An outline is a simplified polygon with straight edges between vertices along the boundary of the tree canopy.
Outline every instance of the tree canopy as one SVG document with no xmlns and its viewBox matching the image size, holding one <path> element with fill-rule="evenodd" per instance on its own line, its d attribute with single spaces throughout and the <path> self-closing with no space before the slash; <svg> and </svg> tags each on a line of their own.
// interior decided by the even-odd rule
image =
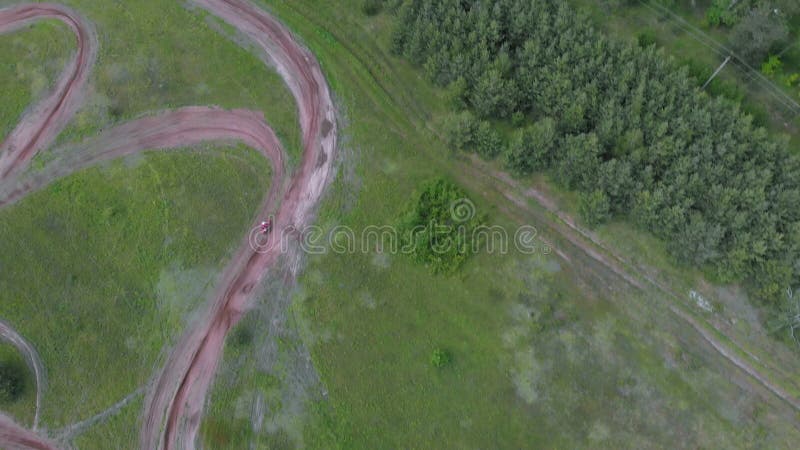
<svg viewBox="0 0 800 450">
<path fill-rule="evenodd" d="M 613 214 L 623 214 L 668 242 L 672 254 L 688 263 L 713 268 L 723 281 L 749 277 L 762 298 L 778 301 L 787 286 L 800 281 L 800 162 L 788 150 L 785 140 L 772 138 L 733 102 L 702 93 L 686 71 L 655 47 L 611 40 L 593 28 L 588 19 L 563 2 L 541 0 L 406 0 L 398 10 L 392 49 L 422 68 L 433 82 L 450 90 L 472 113 L 464 112 L 452 121 L 451 136 L 458 146 L 490 157 L 499 143 L 478 120 L 529 117 L 538 118 L 538 122 L 519 131 L 502 152 L 509 169 L 520 174 L 547 168 L 561 184 L 584 193 L 582 210 L 596 222 Z"/>
</svg>

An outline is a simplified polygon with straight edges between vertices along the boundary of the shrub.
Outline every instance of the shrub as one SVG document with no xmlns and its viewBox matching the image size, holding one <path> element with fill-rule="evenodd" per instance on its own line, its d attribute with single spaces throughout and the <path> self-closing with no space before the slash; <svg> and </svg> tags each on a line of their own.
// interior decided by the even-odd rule
<svg viewBox="0 0 800 450">
<path fill-rule="evenodd" d="M 769 76 L 773 75 L 781 69 L 783 64 L 778 56 L 772 55 L 762 64 L 761 69 L 762 73 Z"/>
<path fill-rule="evenodd" d="M 479 123 L 476 133 L 475 140 L 475 150 L 477 154 L 486 159 L 490 159 L 493 158 L 499 154 L 503 153 L 505 147 L 502 139 L 498 133 L 494 129 L 489 122 L 483 121 Z"/>
<path fill-rule="evenodd" d="M 647 30 L 640 32 L 637 36 L 637 41 L 640 47 L 646 48 L 652 45 L 656 44 L 656 37 L 655 33 L 651 30 Z"/>
<path fill-rule="evenodd" d="M 602 190 L 595 190 L 587 194 L 581 194 L 579 209 L 579 213 L 586 224 L 590 226 L 595 226 L 604 222 L 610 218 L 610 204 L 608 196 Z"/>
<path fill-rule="evenodd" d="M 451 115 L 447 119 L 444 126 L 447 144 L 454 150 L 465 150 L 474 147 L 477 128 L 477 123 L 475 118 L 471 112 L 467 111 Z"/>
<path fill-rule="evenodd" d="M 516 173 L 522 175 L 547 168 L 552 157 L 552 153 L 556 146 L 558 139 L 555 121 L 550 118 L 545 118 L 530 126 L 518 131 L 513 136 L 506 153 L 506 167 Z"/>
<path fill-rule="evenodd" d="M 402 218 L 399 226 L 404 253 L 410 254 L 416 261 L 426 265 L 435 273 L 454 273 L 468 257 L 477 251 L 479 242 L 474 241 L 474 231 L 483 222 L 476 214 L 475 208 L 463 190 L 446 180 L 440 178 L 424 184 L 407 209 Z"/>
<path fill-rule="evenodd" d="M 433 350 L 431 357 L 431 364 L 435 367 L 440 369 L 445 367 L 452 362 L 452 355 L 446 350 L 439 348 Z"/>
</svg>

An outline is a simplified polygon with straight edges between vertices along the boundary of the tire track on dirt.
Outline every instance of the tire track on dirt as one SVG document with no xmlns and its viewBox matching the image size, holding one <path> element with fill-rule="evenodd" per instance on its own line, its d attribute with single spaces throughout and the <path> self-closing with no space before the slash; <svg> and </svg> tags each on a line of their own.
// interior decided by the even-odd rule
<svg viewBox="0 0 800 450">
<path fill-rule="evenodd" d="M 5 179 L 19 171 L 39 151 L 47 147 L 63 129 L 83 102 L 86 83 L 97 56 L 98 44 L 96 33 L 92 25 L 74 10 L 58 4 L 38 3 L 34 4 L 23 4 L 0 9 L 0 35 L 15 31 L 33 22 L 46 19 L 55 19 L 61 21 L 72 30 L 76 38 L 77 50 L 58 79 L 54 89 L 42 100 L 22 117 L 18 125 L 0 145 L 0 179 Z"/>
<path fill-rule="evenodd" d="M 318 202 L 332 176 L 337 136 L 335 109 L 325 79 L 315 58 L 297 43 L 286 28 L 266 13 L 247 1 L 207 1 L 195 2 L 237 28 L 254 41 L 273 62 L 297 100 L 304 145 L 302 162 L 286 190 L 284 180 L 283 150 L 277 138 L 258 112 L 240 110 L 228 111 L 205 107 L 188 107 L 123 124 L 77 146 L 70 146 L 56 152 L 56 158 L 38 173 L 18 176 L 36 152 L 49 146 L 77 109 L 97 48 L 93 30 L 72 11 L 61 6 L 48 4 L 22 5 L 0 10 L 0 32 L 13 31 L 31 21 L 46 18 L 62 18 L 76 33 L 79 53 L 70 64 L 53 92 L 27 114 L 3 145 L 0 160 L 1 207 L 11 204 L 54 180 L 101 161 L 149 149 L 162 149 L 189 145 L 208 140 L 237 139 L 261 151 L 272 163 L 276 175 L 257 218 L 263 220 L 274 209 L 279 192 L 285 192 L 274 223 L 275 230 L 300 230 L 312 220 Z M 217 294 L 209 301 L 202 320 L 194 323 L 172 351 L 147 400 L 141 435 L 141 448 L 193 447 L 206 395 L 220 357 L 225 336 L 253 300 L 255 291 L 266 272 L 278 261 L 282 247 L 278 245 L 278 233 L 270 233 L 264 251 L 251 248 L 249 239 L 245 239 L 218 283 Z M 54 448 L 53 444 L 2 415 L 0 419 L 0 445 L 9 448 Z M 295 247 L 289 256 L 293 276 L 300 256 Z"/>
<path fill-rule="evenodd" d="M 255 5 L 246 0 L 195 0 L 194 3 L 219 17 L 251 39 L 273 63 L 297 101 L 304 145 L 302 161 L 285 194 L 274 221 L 274 232 L 269 235 L 264 251 L 255 251 L 247 241 L 243 243 L 223 277 L 223 281 L 208 308 L 205 319 L 187 332 L 170 357 L 147 403 L 141 437 L 141 448 L 192 448 L 199 428 L 206 396 L 222 352 L 225 336 L 253 300 L 256 288 L 269 268 L 276 263 L 281 253 L 284 231 L 301 230 L 310 223 L 320 198 L 331 177 L 337 137 L 335 110 L 326 81 L 314 56 L 296 42 L 287 28 Z M 288 255 L 293 276 L 298 265 L 294 263 L 300 255 L 295 251 Z"/>
</svg>

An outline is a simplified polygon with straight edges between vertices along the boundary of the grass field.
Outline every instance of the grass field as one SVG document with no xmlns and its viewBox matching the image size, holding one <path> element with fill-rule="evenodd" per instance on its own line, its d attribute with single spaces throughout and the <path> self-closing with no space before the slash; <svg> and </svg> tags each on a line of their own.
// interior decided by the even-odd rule
<svg viewBox="0 0 800 450">
<path fill-rule="evenodd" d="M 557 448 L 791 448 L 800 435 L 795 414 L 759 390 L 699 341 L 695 332 L 669 314 L 663 297 L 638 293 L 573 253 L 571 264 L 551 254 L 478 254 L 455 276 L 436 276 L 401 255 L 380 254 L 370 247 L 361 253 L 311 256 L 296 289 L 288 289 L 274 273 L 257 308 L 232 332 L 201 431 L 206 448 L 321 448 L 534 447 Z M 78 173 L 0 213 L 0 245 L 0 313 L 38 348 L 49 373 L 42 420 L 54 430 L 98 413 L 146 383 L 208 289 L 233 246 L 238 243 L 269 180 L 267 164 L 251 150 L 205 146 L 200 149 L 137 157 Z M 415 69 L 387 54 L 389 16 L 361 16 L 359 1 L 273 0 L 260 2 L 291 27 L 319 58 L 341 110 L 343 164 L 316 222 L 327 232 L 342 224 L 359 232 L 369 225 L 394 224 L 415 188 L 433 176 L 448 176 L 464 186 L 488 221 L 510 230 L 526 222 L 548 231 L 535 217 L 509 203 L 495 182 L 469 174 L 470 164 L 443 147 L 437 130 L 446 109 L 440 92 L 432 89 Z M 75 140 L 121 120 L 168 107 L 207 103 L 261 109 L 293 155 L 298 155 L 299 136 L 293 100 L 275 73 L 224 36 L 231 31 L 177 1 L 95 2 L 67 1 L 97 25 L 101 47 L 89 102 L 60 142 Z M 684 287 L 698 283 L 699 275 L 671 265 L 660 244 L 621 224 L 601 228 L 598 235 L 638 261 L 664 270 Z M 107 421 L 93 427 L 73 441 L 77 448 L 135 448 L 141 397 Z M 2 50 L 22 59 L 24 45 L 37 45 L 29 67 L 70 50 L 60 37 L 61 27 L 45 24 L 0 39 Z M 19 76 L 0 65 L 0 75 L 22 91 L 1 119 L 0 130 L 8 129 L 38 91 L 31 75 Z M 31 419 L 30 397 L 6 408 L 24 422 Z M 755 320 L 754 329 L 740 330 L 762 352 L 766 341 Z M 450 363 L 436 368 L 430 359 L 437 348 L 451 356 Z M 551 192 L 567 212 L 574 206 L 569 193 Z M 564 243 L 557 234 L 544 234 L 558 248 Z M 60 70 L 48 67 L 41 75 L 53 79 Z M 725 314 L 752 314 L 727 308 Z"/>
<path fill-rule="evenodd" d="M 239 148 L 225 151 L 185 151 L 170 155 L 159 153 L 81 172 L 35 194 L 0 214 L 0 233 L 8 238 L 0 242 L 0 266 L 3 270 L 0 312 L 40 353 L 49 374 L 42 418 L 49 428 L 58 428 L 101 411 L 149 381 L 162 353 L 182 329 L 195 307 L 204 299 L 227 255 L 245 232 L 268 181 L 269 169 L 257 153 Z"/>
<path fill-rule="evenodd" d="M 695 333 L 668 313 L 664 298 L 633 292 L 615 279 L 602 278 L 594 268 L 564 262 L 553 255 L 478 255 L 454 277 L 437 277 L 403 257 L 381 254 L 369 249 L 363 254 L 311 256 L 282 327 L 295 327 L 309 351 L 322 383 L 291 395 L 298 380 L 290 370 L 297 340 L 278 339 L 274 366 L 241 363 L 260 359 L 263 347 L 276 344 L 265 334 L 226 348 L 226 359 L 215 387 L 202 432 L 207 448 L 236 448 L 247 442 L 316 448 L 538 447 L 553 448 L 625 448 L 674 447 L 789 448 L 798 436 L 797 417 L 767 395 L 762 398 L 739 374 L 699 342 Z M 466 165 L 443 147 L 435 131 L 445 109 L 440 92 L 433 91 L 415 70 L 387 54 L 389 16 L 382 15 L 369 19 L 360 14 L 357 1 L 325 2 L 304 0 L 288 2 L 266 1 L 267 7 L 294 30 L 319 58 L 339 103 L 344 120 L 343 167 L 317 221 L 327 232 L 342 224 L 359 231 L 370 225 L 394 224 L 416 186 L 436 175 L 450 176 L 466 187 L 491 223 L 510 228 L 533 219 L 510 205 L 499 188 L 469 175 Z M 631 238 L 658 253 L 645 262 L 671 266 L 662 249 L 633 230 L 608 227 L 602 235 L 613 243 Z M 452 364 L 438 370 L 430 363 L 433 350 L 439 348 L 452 354 Z M 674 268 L 670 273 L 691 284 L 696 275 Z M 287 407 L 287 398 L 306 401 L 302 412 Z M 253 421 L 254 411 L 267 405 L 265 422 Z M 278 302 L 281 294 L 268 291 L 263 302 Z M 557 244 L 559 236 L 546 235 Z"/>
<path fill-rule="evenodd" d="M 43 426 L 53 431 L 102 411 L 148 381 L 160 365 L 160 361 L 215 282 L 216 275 L 247 230 L 257 205 L 269 186 L 270 169 L 261 156 L 242 147 L 222 145 L 133 157 L 73 175 L 0 212 L 0 287 L 0 315 L 38 348 L 49 374 L 42 415 Z M 298 156 L 300 139 L 294 101 L 277 74 L 264 68 L 264 62 L 218 34 L 218 29 L 227 30 L 201 12 L 188 9 L 180 2 L 141 1 L 134 4 L 119 2 L 65 1 L 97 26 L 100 45 L 99 60 L 90 79 L 89 99 L 58 142 L 73 142 L 126 119 L 177 106 L 212 105 L 261 109 L 292 157 Z M 13 128 L 24 110 L 50 86 L 74 47 L 74 39 L 64 26 L 47 21 L 0 38 L 0 80 L 4 87 L 0 111 L 0 137 Z M 80 448 L 109 448 L 134 445 L 141 403 L 125 408 L 120 416 L 86 433 L 103 440 L 79 437 Z M 26 400 L 5 409 L 29 425 L 32 414 Z"/>
</svg>

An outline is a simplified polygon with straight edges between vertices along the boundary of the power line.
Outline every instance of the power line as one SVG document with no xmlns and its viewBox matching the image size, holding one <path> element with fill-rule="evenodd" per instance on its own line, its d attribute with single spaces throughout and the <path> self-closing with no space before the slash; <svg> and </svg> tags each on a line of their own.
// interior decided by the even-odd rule
<svg viewBox="0 0 800 450">
<path fill-rule="evenodd" d="M 715 52 L 719 57 L 732 57 L 736 65 L 741 65 L 740 69 L 745 76 L 751 81 L 758 84 L 763 88 L 784 107 L 788 109 L 794 115 L 800 114 L 800 105 L 774 84 L 760 73 L 734 52 L 711 37 L 707 35 L 704 31 L 691 24 L 682 17 L 662 5 L 655 4 L 647 0 L 640 0 L 641 5 L 642 4 L 653 12 L 658 13 L 660 12 L 669 16 L 673 23 L 677 22 L 679 26 L 698 42 Z"/>
</svg>

